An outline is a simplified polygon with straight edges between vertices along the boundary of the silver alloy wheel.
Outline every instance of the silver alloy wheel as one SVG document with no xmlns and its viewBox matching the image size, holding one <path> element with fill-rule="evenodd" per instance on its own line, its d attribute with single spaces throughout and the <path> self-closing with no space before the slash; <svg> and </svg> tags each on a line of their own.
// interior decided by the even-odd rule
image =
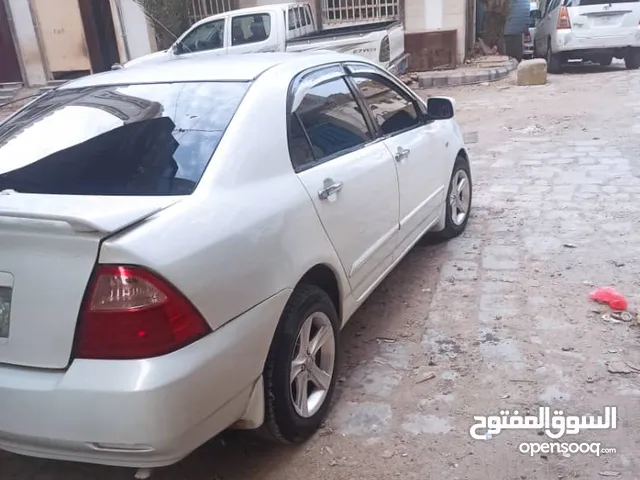
<svg viewBox="0 0 640 480">
<path fill-rule="evenodd" d="M 304 418 L 308 418 L 314 415 L 322 406 L 327 396 L 331 383 L 334 367 L 336 349 L 335 338 L 331 322 L 327 315 L 321 312 L 315 312 L 305 320 L 297 336 L 293 359 L 291 364 L 290 387 L 291 399 L 297 414 Z"/>
<path fill-rule="evenodd" d="M 451 193 L 449 199 L 451 210 L 451 219 L 454 224 L 458 226 L 463 224 L 468 214 L 470 206 L 470 198 L 471 188 L 469 178 L 467 174 L 464 170 L 458 170 L 452 178 L 451 189 Z"/>
</svg>

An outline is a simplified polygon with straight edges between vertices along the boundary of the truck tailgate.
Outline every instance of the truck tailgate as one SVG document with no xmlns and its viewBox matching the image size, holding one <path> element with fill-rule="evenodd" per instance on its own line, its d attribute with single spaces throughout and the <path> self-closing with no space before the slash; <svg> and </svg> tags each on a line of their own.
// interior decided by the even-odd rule
<svg viewBox="0 0 640 480">
<path fill-rule="evenodd" d="M 401 24 L 396 24 L 392 25 L 388 33 L 389 40 L 390 46 L 390 60 L 393 61 L 403 55 L 405 51 L 404 38 L 404 30 Z"/>
</svg>

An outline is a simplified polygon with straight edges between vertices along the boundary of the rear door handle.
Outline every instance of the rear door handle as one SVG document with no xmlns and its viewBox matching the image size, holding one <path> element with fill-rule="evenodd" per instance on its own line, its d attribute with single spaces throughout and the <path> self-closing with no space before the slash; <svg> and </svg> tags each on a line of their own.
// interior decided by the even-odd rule
<svg viewBox="0 0 640 480">
<path fill-rule="evenodd" d="M 326 200 L 332 195 L 342 190 L 343 186 L 343 183 L 334 181 L 329 178 L 324 180 L 324 187 L 318 191 L 318 197 L 322 200 Z"/>
<path fill-rule="evenodd" d="M 402 147 L 398 147 L 397 152 L 394 156 L 394 157 L 397 162 L 402 162 L 400 161 L 404 160 L 409 157 L 410 151 L 409 149 L 403 149 Z"/>
</svg>

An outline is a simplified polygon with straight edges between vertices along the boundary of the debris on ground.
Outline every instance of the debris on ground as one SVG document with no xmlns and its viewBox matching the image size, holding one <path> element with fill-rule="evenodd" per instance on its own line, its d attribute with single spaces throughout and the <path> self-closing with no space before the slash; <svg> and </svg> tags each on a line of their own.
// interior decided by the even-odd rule
<svg viewBox="0 0 640 480">
<path fill-rule="evenodd" d="M 624 374 L 636 373 L 640 373 L 640 367 L 633 365 L 623 361 L 613 361 L 607 363 L 607 369 L 609 373 Z"/>
<path fill-rule="evenodd" d="M 612 477 L 619 476 L 620 474 L 620 472 L 614 471 L 602 471 L 598 473 L 601 476 Z"/>
<path fill-rule="evenodd" d="M 395 453 L 396 452 L 394 452 L 390 450 L 386 450 L 381 453 L 382 458 L 389 459 L 393 457 Z"/>
<path fill-rule="evenodd" d="M 622 311 L 626 310 L 628 305 L 626 299 L 618 292 L 612 287 L 600 287 L 594 291 L 590 294 L 590 298 L 595 301 L 599 303 L 606 303 L 614 310 L 618 311 Z"/>
<path fill-rule="evenodd" d="M 571 249 L 577 248 L 578 247 L 574 244 L 569 243 L 565 243 L 563 246 L 566 248 L 570 248 Z"/>
</svg>

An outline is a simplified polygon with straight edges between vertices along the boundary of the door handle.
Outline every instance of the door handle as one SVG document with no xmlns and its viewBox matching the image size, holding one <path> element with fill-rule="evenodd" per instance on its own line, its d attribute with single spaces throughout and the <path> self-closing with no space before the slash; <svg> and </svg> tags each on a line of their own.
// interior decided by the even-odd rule
<svg viewBox="0 0 640 480">
<path fill-rule="evenodd" d="M 397 152 L 394 156 L 395 160 L 398 162 L 400 162 L 405 159 L 409 157 L 410 151 L 409 149 L 403 149 L 403 148 L 399 146 L 397 150 Z"/>
<path fill-rule="evenodd" d="M 342 190 L 343 186 L 343 182 L 336 182 L 329 178 L 324 180 L 324 187 L 318 191 L 318 197 L 322 200 L 326 200 L 332 195 Z"/>
</svg>

